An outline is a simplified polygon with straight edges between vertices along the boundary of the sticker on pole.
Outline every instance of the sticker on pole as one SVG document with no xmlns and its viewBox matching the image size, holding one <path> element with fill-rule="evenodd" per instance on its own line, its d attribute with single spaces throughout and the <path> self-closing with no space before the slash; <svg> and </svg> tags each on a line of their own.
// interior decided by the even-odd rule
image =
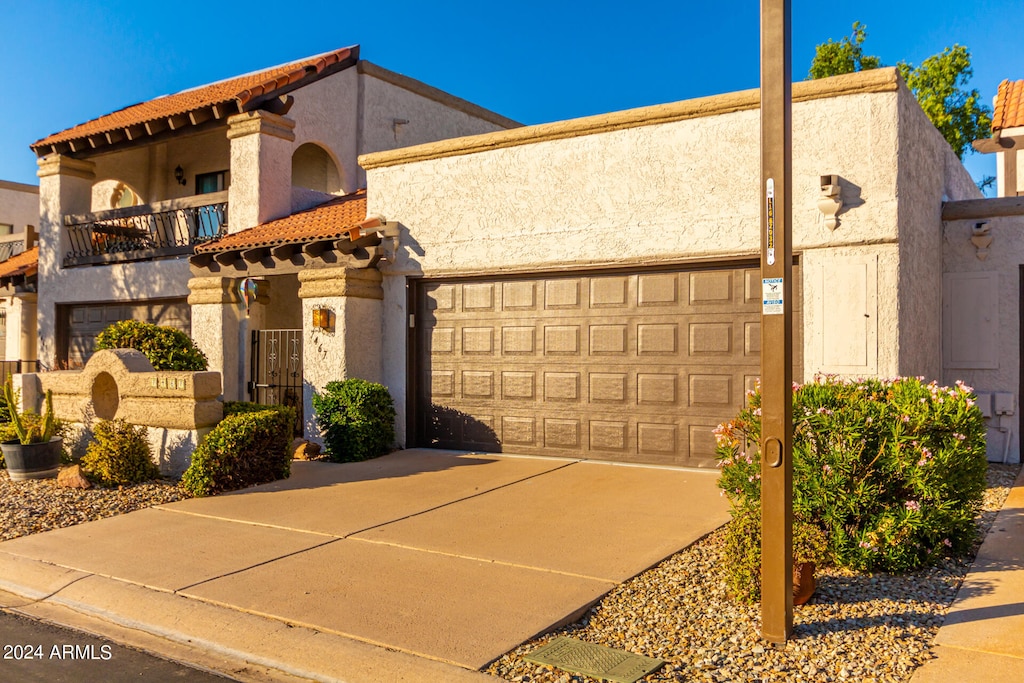
<svg viewBox="0 0 1024 683">
<path fill-rule="evenodd" d="M 780 315 L 784 314 L 783 278 L 764 278 L 762 281 L 762 315 Z"/>
<path fill-rule="evenodd" d="M 766 241 L 767 255 L 767 265 L 774 265 L 775 261 L 775 212 L 774 179 L 769 177 L 766 182 L 766 223 L 767 237 Z"/>
</svg>

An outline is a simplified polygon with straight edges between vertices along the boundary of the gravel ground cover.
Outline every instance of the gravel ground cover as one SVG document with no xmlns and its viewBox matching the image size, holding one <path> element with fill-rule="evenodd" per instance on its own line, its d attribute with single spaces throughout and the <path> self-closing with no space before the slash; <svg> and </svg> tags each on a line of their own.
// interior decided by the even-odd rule
<svg viewBox="0 0 1024 683">
<path fill-rule="evenodd" d="M 760 639 L 759 606 L 739 604 L 728 597 L 721 567 L 721 529 L 648 571 L 619 586 L 586 613 L 580 621 L 539 637 L 504 655 L 490 666 L 487 672 L 514 682 L 579 683 L 594 680 L 525 661 L 523 656 L 560 635 L 663 659 L 668 664 L 642 680 L 735 682 L 804 681 L 819 683 L 846 681 L 887 683 L 908 681 L 916 669 L 930 658 L 930 646 L 974 557 L 946 559 L 940 565 L 901 576 L 882 574 L 858 574 L 832 568 L 817 571 L 818 590 L 809 604 L 795 609 L 793 637 L 784 649 L 773 648 Z M 1020 466 L 991 464 L 983 509 L 977 521 L 983 539 L 1010 490 Z"/>
<path fill-rule="evenodd" d="M 94 488 L 86 490 L 58 487 L 55 479 L 11 481 L 6 470 L 0 470 L 0 541 L 68 526 L 179 500 L 190 497 L 173 481 L 165 480 L 115 488 Z"/>
</svg>

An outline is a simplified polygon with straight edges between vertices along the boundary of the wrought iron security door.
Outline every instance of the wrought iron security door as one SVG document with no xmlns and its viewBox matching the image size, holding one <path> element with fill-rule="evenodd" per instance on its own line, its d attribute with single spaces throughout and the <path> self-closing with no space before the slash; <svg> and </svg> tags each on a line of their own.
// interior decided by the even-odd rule
<svg viewBox="0 0 1024 683">
<path fill-rule="evenodd" d="M 252 332 L 251 377 L 249 384 L 250 400 L 257 403 L 289 406 L 295 408 L 297 417 L 296 434 L 302 434 L 303 416 L 302 392 L 303 388 L 302 343 L 302 329 L 280 329 L 278 330 L 256 330 Z"/>
</svg>

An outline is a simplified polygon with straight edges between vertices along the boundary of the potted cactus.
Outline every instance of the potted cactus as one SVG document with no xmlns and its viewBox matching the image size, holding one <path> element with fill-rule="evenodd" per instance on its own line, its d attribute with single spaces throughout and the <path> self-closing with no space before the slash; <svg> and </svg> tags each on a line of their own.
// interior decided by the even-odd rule
<svg viewBox="0 0 1024 683">
<path fill-rule="evenodd" d="M 17 399 L 10 374 L 3 387 L 3 396 L 10 419 L 10 426 L 17 440 L 4 441 L 0 446 L 11 480 L 19 480 L 57 477 L 63 445 L 61 437 L 55 437 L 57 426 L 52 407 L 52 392 L 48 390 L 45 397 L 45 411 L 42 417 L 30 413 L 22 414 L 17 411 Z"/>
</svg>

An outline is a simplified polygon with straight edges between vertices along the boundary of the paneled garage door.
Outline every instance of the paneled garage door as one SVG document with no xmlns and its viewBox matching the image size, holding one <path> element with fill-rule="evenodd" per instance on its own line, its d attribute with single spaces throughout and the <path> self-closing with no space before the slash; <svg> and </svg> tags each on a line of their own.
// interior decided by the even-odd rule
<svg viewBox="0 0 1024 683">
<path fill-rule="evenodd" d="M 117 321 L 133 319 L 175 328 L 190 335 L 190 308 L 185 298 L 143 301 L 130 303 L 121 302 L 63 305 L 57 310 L 64 328 L 59 332 L 58 347 L 58 359 L 69 369 L 82 367 L 94 351 L 95 337 L 110 324 Z"/>
<path fill-rule="evenodd" d="M 425 280 L 417 284 L 413 339 L 413 431 L 418 444 L 437 447 L 695 466 L 714 466 L 712 428 L 736 415 L 759 372 L 760 332 L 760 282 L 757 268 L 727 268 L 456 281 Z M 800 339 L 795 337 L 795 367 L 802 368 Z"/>
</svg>

